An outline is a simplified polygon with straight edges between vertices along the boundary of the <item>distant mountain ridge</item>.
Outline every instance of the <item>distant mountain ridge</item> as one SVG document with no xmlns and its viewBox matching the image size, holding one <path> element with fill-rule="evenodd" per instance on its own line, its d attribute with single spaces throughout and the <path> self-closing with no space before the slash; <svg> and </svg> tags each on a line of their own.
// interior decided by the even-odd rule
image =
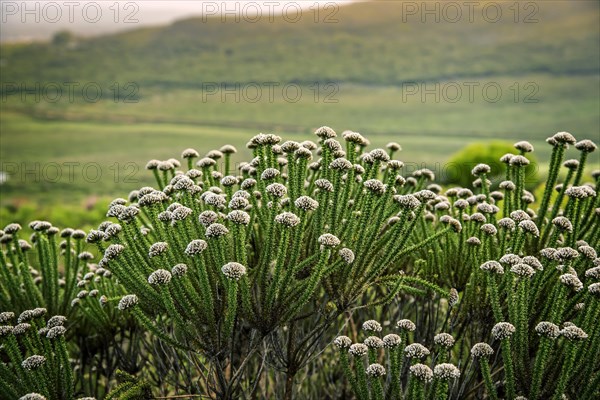
<svg viewBox="0 0 600 400">
<path fill-rule="evenodd" d="M 98 82 L 109 86 L 111 82 L 135 82 L 145 87 L 168 88 L 196 88 L 207 82 L 343 82 L 377 85 L 395 85 L 412 80 L 432 81 L 456 78 L 516 75 L 542 72 L 556 75 L 597 74 L 600 67 L 598 20 L 600 7 L 596 1 L 559 2 L 540 2 L 529 23 L 532 10 L 521 9 L 517 16 L 506 2 L 502 18 L 493 23 L 481 13 L 486 4 L 476 8 L 472 23 L 464 18 L 454 24 L 448 14 L 425 16 L 426 22 L 422 22 L 424 10 L 409 9 L 405 1 L 372 1 L 341 6 L 330 19 L 322 11 L 318 15 L 308 14 L 293 24 L 280 16 L 270 23 L 265 17 L 254 24 L 243 19 L 238 24 L 231 18 L 223 22 L 220 17 L 184 19 L 165 27 L 141 28 L 122 33 L 78 40 L 68 45 L 44 44 L 1 44 L 2 82 Z"/>
</svg>

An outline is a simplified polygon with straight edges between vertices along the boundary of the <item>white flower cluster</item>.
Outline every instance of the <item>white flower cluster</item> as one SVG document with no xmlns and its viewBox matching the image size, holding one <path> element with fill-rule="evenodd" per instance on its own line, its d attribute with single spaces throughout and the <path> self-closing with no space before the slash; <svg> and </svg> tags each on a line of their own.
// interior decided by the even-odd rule
<svg viewBox="0 0 600 400">
<path fill-rule="evenodd" d="M 430 367 L 420 363 L 412 365 L 409 369 L 410 374 L 423 382 L 428 383 L 433 379 L 433 372 Z"/>
<path fill-rule="evenodd" d="M 429 349 L 426 348 L 426 347 L 419 343 L 414 343 L 405 347 L 404 352 L 405 356 L 409 358 L 420 359 L 427 357 L 430 353 Z"/>
<path fill-rule="evenodd" d="M 503 340 L 511 337 L 515 333 L 516 329 L 513 325 L 507 322 L 498 322 L 492 329 L 492 336 L 497 340 Z"/>
<path fill-rule="evenodd" d="M 229 262 L 222 267 L 222 273 L 229 279 L 234 280 L 238 280 L 242 278 L 246 273 L 246 268 L 242 264 L 235 262 Z"/>
<path fill-rule="evenodd" d="M 455 365 L 448 363 L 442 363 L 435 366 L 433 372 L 435 377 L 442 380 L 447 380 L 458 379 L 460 376 L 460 371 Z"/>
<path fill-rule="evenodd" d="M 363 323 L 362 328 L 364 331 L 371 332 L 380 332 L 382 331 L 382 327 L 380 323 L 374 320 L 368 320 Z"/>
<path fill-rule="evenodd" d="M 494 351 L 491 346 L 490 346 L 486 343 L 481 342 L 483 343 L 478 343 L 473 346 L 471 350 L 471 355 L 475 358 L 487 358 L 494 354 Z"/>
<path fill-rule="evenodd" d="M 375 363 L 370 365 L 366 368 L 366 373 L 369 377 L 376 378 L 380 377 L 385 376 L 386 372 L 385 367 L 384 368 L 381 364 Z"/>
</svg>

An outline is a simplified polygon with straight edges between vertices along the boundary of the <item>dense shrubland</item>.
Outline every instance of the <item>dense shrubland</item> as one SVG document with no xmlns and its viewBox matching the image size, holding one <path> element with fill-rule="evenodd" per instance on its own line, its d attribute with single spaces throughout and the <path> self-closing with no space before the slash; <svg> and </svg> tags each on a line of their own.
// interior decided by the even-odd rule
<svg viewBox="0 0 600 400">
<path fill-rule="evenodd" d="M 596 145 L 561 131 L 547 140 L 553 154 L 541 199 L 525 189 L 525 173 L 533 147 L 527 142 L 515 143 L 515 151 L 502 156 L 504 180 L 496 185 L 488 179 L 495 174 L 486 163 L 472 168 L 475 189 L 439 187 L 432 171 L 422 169 L 403 177 L 403 163 L 395 159 L 401 146 L 391 142 L 386 149 L 368 150 L 369 141 L 356 132 L 345 131 L 339 141 L 335 132 L 325 126 L 315 132 L 318 143 L 285 141 L 273 134 L 258 134 L 247 143 L 255 158 L 239 165 L 232 165 L 233 145 L 210 151 L 203 159 L 195 149 L 184 150 L 182 160 L 150 161 L 147 166 L 156 179 L 156 187 L 144 187 L 110 203 L 106 221 L 90 232 L 57 228 L 44 221 L 32 221 L 30 238 L 19 224 L 10 224 L 1 232 L 0 341 L 0 391 L 12 399 L 74 399 L 83 396 L 118 399 L 139 399 L 185 395 L 214 398 L 292 398 L 425 399 L 468 398 L 591 399 L 597 397 L 600 378 L 600 318 L 599 200 L 600 172 L 586 173 L 586 160 Z M 566 159 L 569 146 L 575 147 L 577 159 Z M 568 173 L 559 183 L 562 168 Z"/>
</svg>

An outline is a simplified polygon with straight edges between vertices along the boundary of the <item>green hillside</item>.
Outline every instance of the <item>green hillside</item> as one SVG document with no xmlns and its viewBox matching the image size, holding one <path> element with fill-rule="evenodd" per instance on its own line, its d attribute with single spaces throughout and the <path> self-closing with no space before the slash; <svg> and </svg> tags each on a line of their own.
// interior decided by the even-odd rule
<svg viewBox="0 0 600 400">
<path fill-rule="evenodd" d="M 322 12 L 315 24 L 313 11 L 306 10 L 298 23 L 288 23 L 281 17 L 270 23 L 266 17 L 255 23 L 216 18 L 183 20 L 166 27 L 133 30 L 129 32 L 87 40 L 79 40 L 73 46 L 58 46 L 47 44 L 2 46 L 3 81 L 55 81 L 138 82 L 141 87 L 198 87 L 203 82 L 240 82 L 257 81 L 302 82 L 329 81 L 379 85 L 391 85 L 413 80 L 440 80 L 454 78 L 543 73 L 562 75 L 597 74 L 600 63 L 598 55 L 598 3 L 594 1 L 538 1 L 538 9 L 521 9 L 518 17 L 511 8 L 512 2 L 503 3 L 502 19 L 495 23 L 487 22 L 483 15 L 484 2 L 474 11 L 472 24 L 465 14 L 458 23 L 449 22 L 440 11 L 440 23 L 435 21 L 435 15 L 428 15 L 425 23 L 421 22 L 420 15 L 409 15 L 401 1 L 372 1 L 343 6 L 332 17 Z"/>
</svg>

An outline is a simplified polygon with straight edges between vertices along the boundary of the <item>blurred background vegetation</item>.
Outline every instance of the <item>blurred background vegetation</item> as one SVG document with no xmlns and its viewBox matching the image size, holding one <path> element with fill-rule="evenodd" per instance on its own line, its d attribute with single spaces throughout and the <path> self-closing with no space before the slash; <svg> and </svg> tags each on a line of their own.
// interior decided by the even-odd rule
<svg viewBox="0 0 600 400">
<path fill-rule="evenodd" d="M 536 148 L 538 175 L 543 178 L 550 150 L 543 140 L 557 131 L 568 130 L 578 138 L 600 138 L 600 55 L 599 2 L 591 1 L 495 2 L 502 5 L 503 17 L 493 24 L 481 16 L 487 2 L 477 2 L 472 23 L 465 14 L 459 22 L 428 15 L 423 23 L 421 13 L 409 15 L 402 1 L 367 1 L 321 10 L 316 19 L 312 10 L 294 24 L 280 17 L 257 21 L 195 17 L 156 27 L 141 26 L 124 32 L 88 38 L 66 31 L 58 32 L 50 41 L 29 43 L 16 42 L 0 44 L 1 91 L 0 146 L 0 224 L 46 217 L 58 225 L 88 226 L 101 220 L 105 205 L 113 196 L 126 196 L 129 191 L 152 183 L 151 176 L 142 169 L 148 159 L 178 157 L 182 149 L 193 146 L 202 154 L 229 142 L 239 148 L 238 161 L 249 157 L 242 145 L 257 132 L 276 133 L 295 140 L 308 139 L 317 126 L 328 125 L 340 132 L 349 129 L 368 134 L 376 147 L 395 140 L 404 147 L 400 156 L 409 171 L 428 166 L 451 185 L 450 179 L 462 184 L 468 169 L 450 170 L 447 162 L 487 160 L 517 140 L 529 140 Z M 98 102 L 82 96 L 81 87 L 92 84 L 103 89 Z M 69 99 L 66 82 L 77 82 L 73 99 Z M 502 89 L 497 101 L 493 90 L 483 91 L 485 84 Z M 53 84 L 63 91 L 57 102 L 49 100 L 57 96 Z M 237 94 L 211 90 L 222 85 Z M 251 85 L 262 87 L 258 102 Z M 38 99 L 31 91 L 38 83 L 41 89 Z M 589 162 L 600 165 L 598 151 Z"/>
</svg>

